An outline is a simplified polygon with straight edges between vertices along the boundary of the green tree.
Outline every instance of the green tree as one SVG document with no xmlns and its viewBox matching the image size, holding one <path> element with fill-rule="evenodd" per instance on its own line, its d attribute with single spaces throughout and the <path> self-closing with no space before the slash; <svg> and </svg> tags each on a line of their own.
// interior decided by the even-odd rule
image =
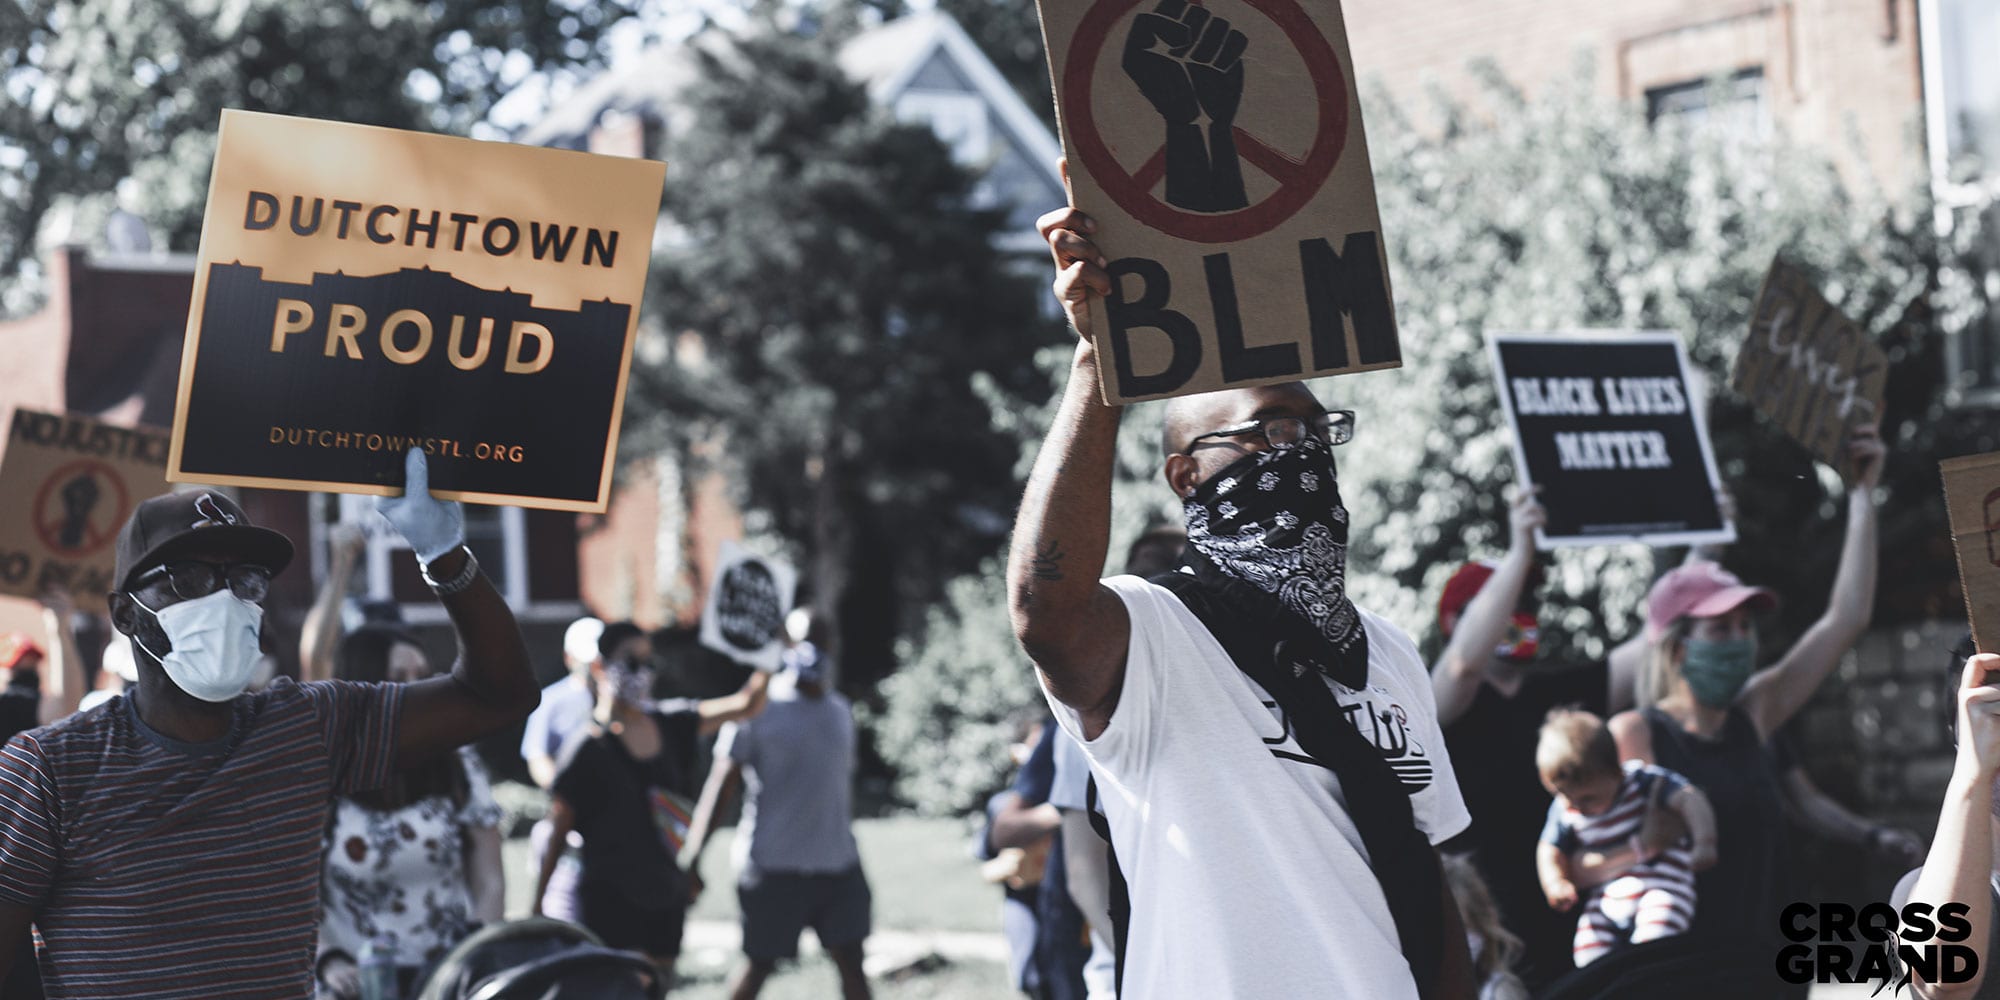
<svg viewBox="0 0 2000 1000">
<path fill-rule="evenodd" d="M 497 100 L 535 71 L 595 68 L 604 29 L 629 13 L 639 0 L 573 4 L 562 0 L 340 0 L 200 0 L 134 4 L 123 0 L 25 0 L 0 6 L 0 247 L 0 315 L 30 309 L 40 276 L 32 261 L 45 215 L 66 202 L 77 204 L 80 219 L 107 214 L 114 190 L 128 178 L 128 197 L 174 249 L 194 249 L 221 109 L 236 108 L 455 134 L 475 134 Z"/>
<path fill-rule="evenodd" d="M 701 345 L 635 368 L 635 402 L 627 434 L 680 433 L 695 441 L 721 431 L 728 470 L 771 533 L 795 543 L 814 603 L 835 609 L 832 638 L 850 687 L 875 679 L 891 669 L 899 609 L 937 598 L 944 581 L 976 566 L 1000 547 L 1014 499 L 1017 438 L 997 432 L 973 380 L 1018 392 L 1039 379 L 1030 359 L 1055 330 L 1035 312 L 1033 291 L 990 245 L 1000 215 L 970 207 L 971 179 L 927 129 L 897 124 L 839 70 L 826 40 L 766 30 L 726 40 L 714 35 L 691 49 L 701 69 L 682 99 L 690 120 L 667 139 L 672 175 L 664 210 L 675 235 L 656 259 L 654 303 L 682 343 Z"/>
</svg>

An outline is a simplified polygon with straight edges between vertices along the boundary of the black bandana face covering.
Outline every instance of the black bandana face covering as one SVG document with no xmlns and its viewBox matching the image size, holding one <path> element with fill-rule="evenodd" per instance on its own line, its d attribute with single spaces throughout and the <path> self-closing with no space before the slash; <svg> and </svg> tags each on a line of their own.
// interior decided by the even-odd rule
<svg viewBox="0 0 2000 1000">
<path fill-rule="evenodd" d="M 1184 502 L 1184 514 L 1190 547 L 1203 558 L 1189 560 L 1200 576 L 1208 563 L 1223 576 L 1246 583 L 1275 598 L 1284 609 L 1311 626 L 1331 649 L 1300 650 L 1298 657 L 1354 689 L 1366 682 L 1366 634 L 1356 609 L 1345 591 L 1345 559 L 1348 537 L 1348 515 L 1339 496 L 1330 445 L 1309 434 L 1294 447 L 1251 454 L 1215 474 Z"/>
</svg>

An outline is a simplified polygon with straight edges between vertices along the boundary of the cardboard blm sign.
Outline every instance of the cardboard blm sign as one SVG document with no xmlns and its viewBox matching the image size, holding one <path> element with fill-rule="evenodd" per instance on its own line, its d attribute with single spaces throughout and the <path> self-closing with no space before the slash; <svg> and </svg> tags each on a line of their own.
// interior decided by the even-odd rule
<svg viewBox="0 0 2000 1000">
<path fill-rule="evenodd" d="M 0 594 L 34 598 L 53 585 L 67 589 L 79 610 L 103 611 L 114 582 L 116 537 L 139 502 L 170 490 L 163 477 L 168 447 L 168 434 L 160 429 L 119 427 L 82 417 L 17 409 L 12 413 L 5 450 L 0 456 Z"/>
<path fill-rule="evenodd" d="M 664 163 L 238 111 L 224 111 L 210 186 L 179 383 L 168 479 L 183 482 L 391 495 L 401 492 L 405 454 L 413 447 L 427 452 L 432 492 L 443 498 L 600 513 L 608 503 L 617 433 L 665 169 Z"/>
<path fill-rule="evenodd" d="M 1104 376 L 1104 398 L 1113 404 L 1333 374 L 1397 367 L 1401 360 L 1373 182 L 1340 4 L 1331 0 L 1038 0 L 1074 204 L 1097 224 L 1092 238 L 1107 259 L 1113 292 L 1092 299 L 1090 321 Z"/>
<path fill-rule="evenodd" d="M 1969 620 L 1978 652 L 2000 652 L 2000 452 L 1945 460 L 1940 464 L 1949 518 Z"/>
<path fill-rule="evenodd" d="M 1767 275 L 1754 306 L 1748 337 L 1739 351 L 1733 377 L 1733 388 L 1851 483 L 1858 471 L 1847 450 L 1853 428 L 1880 421 L 1889 363 L 1887 357 L 1864 330 L 1826 300 L 1801 272 L 1778 258 Z"/>
</svg>

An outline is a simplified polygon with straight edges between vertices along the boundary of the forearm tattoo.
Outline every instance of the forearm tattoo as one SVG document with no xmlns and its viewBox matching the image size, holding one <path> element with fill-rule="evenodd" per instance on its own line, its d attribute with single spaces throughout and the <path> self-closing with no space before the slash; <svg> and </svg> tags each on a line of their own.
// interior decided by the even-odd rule
<svg viewBox="0 0 2000 1000">
<path fill-rule="evenodd" d="M 1050 541 L 1039 549 L 1033 563 L 1033 577 L 1038 580 L 1057 581 L 1064 579 L 1060 564 L 1065 555 L 1061 550 L 1059 541 Z"/>
</svg>

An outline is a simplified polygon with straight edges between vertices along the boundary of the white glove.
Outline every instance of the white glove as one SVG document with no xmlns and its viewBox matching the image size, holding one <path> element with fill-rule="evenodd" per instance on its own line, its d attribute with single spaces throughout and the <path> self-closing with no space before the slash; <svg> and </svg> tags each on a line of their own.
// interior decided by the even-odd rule
<svg viewBox="0 0 2000 1000">
<path fill-rule="evenodd" d="M 409 544 L 421 562 L 427 565 L 464 543 L 465 535 L 463 509 L 459 502 L 438 500 L 429 494 L 427 464 L 422 448 L 412 448 L 406 457 L 406 487 L 403 496 L 378 498 L 377 509 L 398 531 Z"/>
</svg>

